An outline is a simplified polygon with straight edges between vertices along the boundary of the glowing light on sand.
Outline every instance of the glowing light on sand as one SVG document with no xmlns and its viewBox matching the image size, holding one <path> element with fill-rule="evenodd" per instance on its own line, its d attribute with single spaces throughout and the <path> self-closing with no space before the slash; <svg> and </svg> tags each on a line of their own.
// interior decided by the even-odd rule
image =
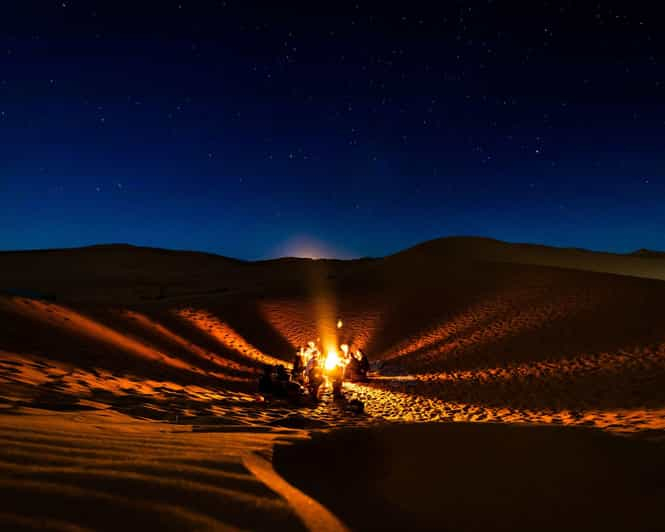
<svg viewBox="0 0 665 532">
<path fill-rule="evenodd" d="M 428 364 L 432 361 L 444 360 L 449 353 L 468 352 L 537 329 L 546 323 L 551 324 L 589 308 L 593 304 L 589 301 L 582 301 L 573 293 L 550 297 L 546 303 L 534 303 L 536 296 L 530 292 L 525 290 L 512 292 L 510 297 L 502 294 L 482 302 L 430 329 L 419 333 L 391 348 L 381 356 L 385 360 L 408 357 L 410 364 Z"/>
<path fill-rule="evenodd" d="M 199 309 L 181 309 L 175 313 L 181 318 L 189 322 L 197 328 L 213 338 L 223 346 L 246 359 L 265 364 L 275 365 L 280 364 L 290 368 L 290 364 L 283 360 L 264 353 L 259 349 L 251 344 L 242 336 L 230 326 L 205 310 Z"/>
<path fill-rule="evenodd" d="M 168 354 L 162 352 L 136 338 L 131 337 L 106 325 L 95 319 L 78 312 L 68 307 L 49 303 L 21 298 L 15 298 L 5 304 L 12 309 L 30 317 L 50 324 L 78 335 L 87 337 L 97 341 L 134 354 L 144 359 L 158 362 L 179 369 L 200 373 L 202 370 Z"/>
<path fill-rule="evenodd" d="M 253 370 L 250 366 L 243 365 L 205 350 L 172 331 L 156 321 L 143 314 L 133 311 L 123 311 L 123 315 L 134 321 L 142 327 L 152 331 L 189 351 L 202 359 L 208 360 L 218 366 L 234 370 L 248 372 Z"/>
<path fill-rule="evenodd" d="M 320 320 L 317 313 L 319 309 L 312 298 L 299 298 L 297 299 L 278 299 L 262 301 L 259 305 L 261 315 L 269 325 L 290 343 L 294 349 L 306 344 L 311 338 L 321 337 L 325 338 L 321 327 L 325 328 L 326 315 Z M 373 336 L 377 333 L 381 320 L 381 316 L 379 312 L 363 310 L 340 319 L 337 314 L 333 316 L 329 328 L 340 336 L 340 340 L 349 343 L 351 352 L 358 348 L 365 349 Z M 342 329 L 337 328 L 336 323 L 342 320 Z M 334 344 L 334 335 L 332 339 Z"/>
</svg>

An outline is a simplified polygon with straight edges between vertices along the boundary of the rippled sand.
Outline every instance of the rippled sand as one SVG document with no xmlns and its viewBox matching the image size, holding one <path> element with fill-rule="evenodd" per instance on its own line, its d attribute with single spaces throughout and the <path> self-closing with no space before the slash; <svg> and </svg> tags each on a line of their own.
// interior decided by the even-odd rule
<svg viewBox="0 0 665 532">
<path fill-rule="evenodd" d="M 80 530 L 156 529 L 163 530 L 216 530 L 242 528 L 260 529 L 272 526 L 295 530 L 303 528 L 297 516 L 286 502 L 251 474 L 243 462 L 243 456 L 253 452 L 269 452 L 277 439 L 300 437 L 286 429 L 267 432 L 191 432 L 191 428 L 139 420 L 110 410 L 49 414 L 26 410 L 9 415 L 0 415 L 0 472 L 0 493 L 3 503 L 0 513 L 0 523 L 5 530 L 33 529 Z"/>
</svg>

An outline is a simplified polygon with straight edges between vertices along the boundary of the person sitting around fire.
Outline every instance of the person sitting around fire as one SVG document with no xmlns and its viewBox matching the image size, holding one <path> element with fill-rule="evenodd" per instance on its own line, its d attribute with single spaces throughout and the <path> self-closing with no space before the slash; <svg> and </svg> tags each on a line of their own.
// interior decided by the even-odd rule
<svg viewBox="0 0 665 532">
<path fill-rule="evenodd" d="M 299 351 L 295 353 L 295 356 L 293 362 L 292 379 L 297 382 L 302 382 L 303 378 L 304 365 L 303 362 L 303 348 L 301 347 Z"/>
<path fill-rule="evenodd" d="M 323 381 L 323 370 L 321 364 L 320 365 L 319 351 L 315 350 L 312 354 L 307 364 L 305 372 L 307 380 L 307 386 L 312 396 L 316 396 L 319 388 Z"/>
<path fill-rule="evenodd" d="M 319 354 L 318 349 L 312 352 L 310 357 L 305 368 L 305 373 L 308 378 L 312 374 L 313 370 L 320 367 Z"/>
<path fill-rule="evenodd" d="M 367 378 L 367 374 L 369 370 L 369 362 L 366 356 L 358 349 L 356 353 L 351 355 L 348 360 L 345 373 L 345 378 L 352 381 L 365 381 Z"/>
<path fill-rule="evenodd" d="M 288 385 L 290 380 L 287 372 L 284 366 L 280 364 L 275 367 L 275 377 L 273 381 L 273 395 L 280 397 L 284 397 L 288 395 Z"/>
<path fill-rule="evenodd" d="M 347 360 L 345 368 L 345 379 L 352 380 L 357 380 L 360 370 L 360 364 L 358 360 L 354 354 L 350 354 Z"/>
<path fill-rule="evenodd" d="M 370 367 L 369 361 L 367 357 L 359 350 L 357 352 L 359 364 L 360 373 L 363 380 L 366 380 Z"/>
<path fill-rule="evenodd" d="M 337 364 L 332 368 L 328 370 L 328 376 L 332 383 L 333 397 L 338 398 L 342 398 L 342 389 L 344 378 L 344 373 L 345 369 L 342 364 Z"/>
<path fill-rule="evenodd" d="M 259 378 L 259 392 L 263 394 L 271 394 L 273 390 L 272 381 L 272 365 L 268 364 L 263 364 L 263 372 Z"/>
</svg>

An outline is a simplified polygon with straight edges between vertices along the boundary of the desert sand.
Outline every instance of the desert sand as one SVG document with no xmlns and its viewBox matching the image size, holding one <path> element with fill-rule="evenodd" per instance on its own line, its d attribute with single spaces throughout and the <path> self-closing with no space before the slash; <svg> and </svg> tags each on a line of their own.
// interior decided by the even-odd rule
<svg viewBox="0 0 665 532">
<path fill-rule="evenodd" d="M 665 259 L 656 253 L 618 255 L 509 244 L 489 240 L 456 238 L 430 242 L 386 258 L 349 261 L 290 259 L 249 263 L 212 255 L 117 245 L 65 250 L 0 253 L 0 457 L 2 500 L 0 526 L 10 529 L 48 528 L 62 530 L 136 528 L 181 529 L 367 529 L 371 523 L 358 500 L 365 500 L 372 513 L 390 506 L 377 523 L 420 529 L 447 527 L 454 530 L 551 529 L 571 507 L 576 529 L 647 529 L 663 517 L 654 501 L 661 495 L 665 425 Z M 363 400 L 366 413 L 354 416 L 326 393 L 318 404 L 293 406 L 259 396 L 255 380 L 262 363 L 288 363 L 298 346 L 322 335 L 332 335 L 369 355 L 374 369 L 369 383 L 345 385 L 345 396 Z M 342 504 L 349 485 L 348 494 L 355 504 Z M 338 317 L 345 325 L 335 333 Z M 532 494 L 524 485 L 540 486 Z M 488 446 L 502 450 L 488 455 Z"/>
</svg>

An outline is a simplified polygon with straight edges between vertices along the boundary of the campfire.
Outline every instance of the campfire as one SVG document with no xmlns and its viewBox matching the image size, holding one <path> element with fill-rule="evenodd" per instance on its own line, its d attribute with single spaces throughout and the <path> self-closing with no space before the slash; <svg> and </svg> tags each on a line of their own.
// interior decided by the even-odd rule
<svg viewBox="0 0 665 532">
<path fill-rule="evenodd" d="M 329 349 L 328 350 L 327 355 L 325 359 L 324 367 L 328 372 L 333 370 L 339 366 L 345 365 L 343 360 L 339 356 L 338 352 L 334 347 Z"/>
<path fill-rule="evenodd" d="M 351 351 L 349 344 L 345 343 L 337 345 L 337 341 L 327 337 L 322 343 L 320 338 L 308 342 L 306 346 L 302 346 L 295 354 L 291 372 L 288 375 L 283 365 L 276 366 L 266 365 L 264 373 L 259 380 L 259 388 L 262 392 L 280 396 L 300 398 L 305 393 L 311 398 L 317 400 L 319 391 L 323 384 L 332 388 L 333 399 L 345 399 L 342 390 L 345 381 L 355 382 L 368 380 L 369 362 L 360 350 Z M 337 329 L 342 328 L 342 320 L 337 320 Z"/>
<path fill-rule="evenodd" d="M 323 350 L 320 349 L 318 341 L 309 341 L 306 347 L 300 347 L 300 353 L 303 367 L 307 367 L 310 362 L 313 358 L 317 358 L 319 364 L 326 372 L 330 372 L 338 367 L 344 368 L 348 362 L 348 346 L 344 344 L 338 347 L 334 345 L 329 346 L 325 351 L 325 358 L 323 355 Z M 340 356 L 340 351 L 345 355 Z"/>
<path fill-rule="evenodd" d="M 302 367 L 307 367 L 312 359 L 316 358 L 317 364 L 327 375 L 340 369 L 344 370 L 351 362 L 363 360 L 364 354 L 359 350 L 351 352 L 349 345 L 345 343 L 338 345 L 333 341 L 328 341 L 328 345 L 324 348 L 320 345 L 320 339 L 309 341 L 306 347 L 301 347 L 299 352 L 302 363 Z M 337 321 L 337 329 L 341 329 L 343 325 L 342 319 Z"/>
</svg>

